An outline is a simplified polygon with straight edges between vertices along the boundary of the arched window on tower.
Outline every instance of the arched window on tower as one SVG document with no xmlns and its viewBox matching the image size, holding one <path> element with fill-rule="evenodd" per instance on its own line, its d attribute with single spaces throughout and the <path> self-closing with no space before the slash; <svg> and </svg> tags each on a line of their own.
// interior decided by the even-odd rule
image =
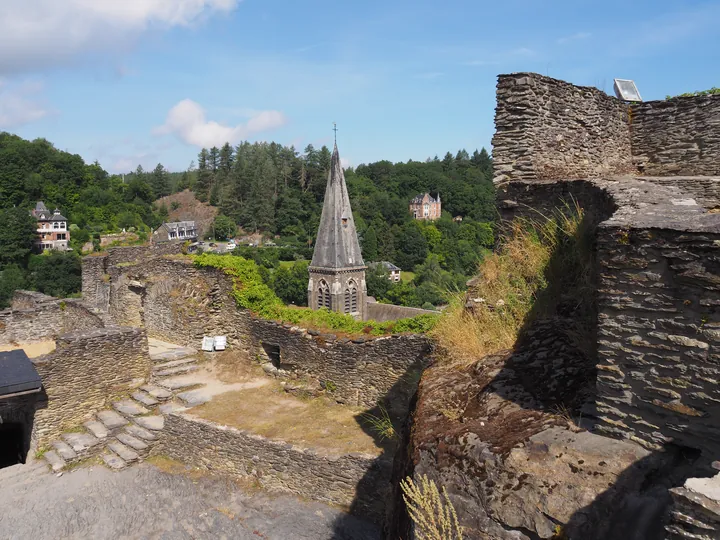
<svg viewBox="0 0 720 540">
<path fill-rule="evenodd" d="M 347 287 L 345 291 L 345 313 L 354 313 L 358 312 L 358 290 L 357 283 L 352 279 L 348 281 Z"/>
<path fill-rule="evenodd" d="M 330 289 L 328 283 L 324 280 L 320 280 L 317 291 L 317 305 L 318 309 L 324 307 L 328 309 L 332 308 L 331 307 L 330 294 Z"/>
</svg>

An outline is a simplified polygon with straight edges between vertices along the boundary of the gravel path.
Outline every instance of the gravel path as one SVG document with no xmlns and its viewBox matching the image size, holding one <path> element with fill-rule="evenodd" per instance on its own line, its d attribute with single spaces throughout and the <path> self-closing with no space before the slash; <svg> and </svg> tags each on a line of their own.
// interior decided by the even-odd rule
<svg viewBox="0 0 720 540">
<path fill-rule="evenodd" d="M 229 481 L 207 478 L 194 479 L 183 475 L 166 473 L 149 464 L 142 464 L 119 472 L 112 472 L 101 466 L 81 468 L 58 477 L 39 470 L 14 477 L 12 482 L 0 482 L 0 539 L 7 539 L 167 539 L 273 539 L 282 540 L 299 539 L 376 540 L 381 536 L 375 527 L 322 504 L 285 496 L 272 497 L 265 494 L 245 491 Z"/>
</svg>

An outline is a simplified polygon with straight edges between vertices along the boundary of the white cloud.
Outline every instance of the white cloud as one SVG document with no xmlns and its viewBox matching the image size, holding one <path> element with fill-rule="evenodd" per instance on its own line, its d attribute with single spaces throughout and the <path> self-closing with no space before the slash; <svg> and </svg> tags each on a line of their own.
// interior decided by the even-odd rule
<svg viewBox="0 0 720 540">
<path fill-rule="evenodd" d="M 197 103 L 189 99 L 185 99 L 176 104 L 169 112 L 164 125 L 155 129 L 154 133 L 159 135 L 174 134 L 186 143 L 202 147 L 220 146 L 227 142 L 234 144 L 243 140 L 256 133 L 273 129 L 284 125 L 287 121 L 286 117 L 279 111 L 256 111 L 246 123 L 233 126 L 227 126 L 214 121 L 207 120 L 204 109 Z"/>
<path fill-rule="evenodd" d="M 188 26 L 201 20 L 212 12 L 228 12 L 236 8 L 241 0 L 0 0 L 0 72 L 26 71 L 56 64 L 84 52 L 95 52 L 125 43 L 151 26 Z"/>
<path fill-rule="evenodd" d="M 28 123 L 39 120 L 51 113 L 48 109 L 37 96 L 43 88 L 41 83 L 30 81 L 15 83 L 6 82 L 0 79 L 0 129 L 9 129 L 16 128 Z"/>
<path fill-rule="evenodd" d="M 587 32 L 579 32 L 572 35 L 563 37 L 557 39 L 557 44 L 565 44 L 571 42 L 589 38 L 591 34 Z"/>
</svg>

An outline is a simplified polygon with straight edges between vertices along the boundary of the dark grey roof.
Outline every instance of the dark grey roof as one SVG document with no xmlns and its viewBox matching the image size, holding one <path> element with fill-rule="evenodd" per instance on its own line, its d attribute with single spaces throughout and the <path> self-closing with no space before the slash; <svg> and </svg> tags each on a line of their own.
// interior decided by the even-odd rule
<svg viewBox="0 0 720 540">
<path fill-rule="evenodd" d="M 0 396 L 40 389 L 42 385 L 41 379 L 32 363 L 23 350 L 19 349 L 6 352 L 0 352 Z"/>
<path fill-rule="evenodd" d="M 49 212 L 43 201 L 39 201 L 36 203 L 35 210 L 37 212 L 42 212 L 49 213 Z"/>
<path fill-rule="evenodd" d="M 401 268 L 400 268 L 394 264 L 388 261 L 380 261 L 382 262 L 377 262 L 371 263 L 368 265 L 372 268 L 376 268 L 378 265 L 382 265 L 382 267 L 389 271 L 401 271 Z"/>
<path fill-rule="evenodd" d="M 428 202 L 431 203 L 437 203 L 439 200 L 439 194 L 437 199 L 433 197 L 428 193 L 424 193 L 426 194 L 422 194 L 418 195 L 411 200 L 411 204 L 421 204 L 423 201 L 423 199 L 427 194 L 428 198 Z"/>
<path fill-rule="evenodd" d="M 61 215 L 59 210 L 57 209 L 56 208 L 53 215 L 50 219 L 50 221 L 67 221 L 67 218 Z"/>
<path fill-rule="evenodd" d="M 345 268 L 364 267 L 362 256 L 353 217 L 345 180 L 337 147 L 335 145 L 331 161 L 331 167 L 326 188 L 322 213 L 312 260 L 310 267 L 338 269 Z"/>
<path fill-rule="evenodd" d="M 195 229 L 195 221 L 181 221 L 179 222 L 170 222 L 162 224 L 167 228 L 170 229 L 184 228 L 185 229 Z"/>
</svg>

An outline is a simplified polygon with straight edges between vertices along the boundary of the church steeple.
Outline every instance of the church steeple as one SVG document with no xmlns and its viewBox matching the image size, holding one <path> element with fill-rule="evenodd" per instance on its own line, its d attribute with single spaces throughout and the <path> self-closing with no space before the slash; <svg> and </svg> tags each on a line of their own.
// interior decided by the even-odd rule
<svg viewBox="0 0 720 540">
<path fill-rule="evenodd" d="M 364 267 L 364 264 L 355 226 L 343 171 L 337 146 L 335 145 L 332 155 L 330 171 L 326 188 L 324 202 L 312 260 L 310 267 L 336 269 Z"/>
<path fill-rule="evenodd" d="M 350 314 L 359 319 L 364 319 L 366 314 L 366 298 L 365 265 L 363 260 L 338 149 L 335 143 L 332 155 L 322 212 L 313 255 L 309 268 L 308 305 L 314 309 L 326 308 L 338 312 Z"/>
</svg>

